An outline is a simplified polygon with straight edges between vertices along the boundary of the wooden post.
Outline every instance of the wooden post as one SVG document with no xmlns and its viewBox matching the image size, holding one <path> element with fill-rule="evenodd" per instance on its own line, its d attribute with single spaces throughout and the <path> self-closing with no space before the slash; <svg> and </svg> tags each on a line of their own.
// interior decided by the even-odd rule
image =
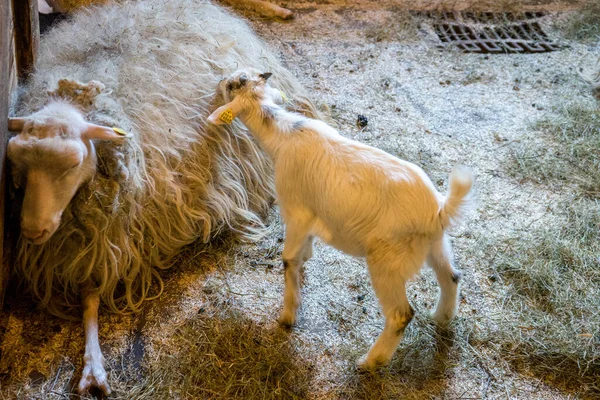
<svg viewBox="0 0 600 400">
<path fill-rule="evenodd" d="M 10 273 L 10 265 L 7 254 L 4 250 L 4 234 L 6 187 L 6 172 L 5 163 L 6 147 L 8 139 L 8 127 L 7 122 L 9 103 L 12 89 L 11 80 L 11 72 L 14 68 L 13 32 L 11 7 L 8 1 L 0 1 L 0 219 L 0 309 L 3 303 L 4 294 Z"/>
<path fill-rule="evenodd" d="M 17 231 L 9 225 L 8 212 L 10 208 L 7 203 L 6 176 L 6 150 L 9 137 L 8 126 L 8 113 L 13 91 L 16 87 L 16 76 L 23 81 L 33 70 L 39 43 L 39 22 L 37 6 L 37 0 L 0 0 L 0 308 L 2 308 L 4 296 L 10 275 L 12 262 L 10 248 L 14 241 Z"/>
<path fill-rule="evenodd" d="M 39 21 L 37 0 L 12 0 L 15 48 L 18 75 L 20 80 L 26 79 L 28 74 L 32 72 L 39 43 Z"/>
</svg>

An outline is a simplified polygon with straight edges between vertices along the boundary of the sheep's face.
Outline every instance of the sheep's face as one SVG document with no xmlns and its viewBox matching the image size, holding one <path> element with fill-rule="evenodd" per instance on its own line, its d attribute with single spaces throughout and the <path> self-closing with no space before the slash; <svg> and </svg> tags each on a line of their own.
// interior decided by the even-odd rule
<svg viewBox="0 0 600 400">
<path fill-rule="evenodd" d="M 15 186 L 24 188 L 24 196 L 21 215 L 21 233 L 35 244 L 43 244 L 54 234 L 60 225 L 63 212 L 79 188 L 93 177 L 96 169 L 96 157 L 91 139 L 122 140 L 123 136 L 111 128 L 90 124 L 85 121 L 81 113 L 68 103 L 54 102 L 28 117 L 9 119 L 9 129 L 21 132 L 9 140 L 7 153 L 12 166 Z"/>
<path fill-rule="evenodd" d="M 231 76 L 220 81 L 217 90 L 223 97 L 227 104 L 217 109 L 208 119 L 209 123 L 216 124 L 230 123 L 238 114 L 250 108 L 256 107 L 257 103 L 270 102 L 277 104 L 283 104 L 283 97 L 279 91 L 269 86 L 267 81 L 272 74 L 270 73 L 262 73 L 256 69 L 249 68 L 235 71 Z"/>
</svg>

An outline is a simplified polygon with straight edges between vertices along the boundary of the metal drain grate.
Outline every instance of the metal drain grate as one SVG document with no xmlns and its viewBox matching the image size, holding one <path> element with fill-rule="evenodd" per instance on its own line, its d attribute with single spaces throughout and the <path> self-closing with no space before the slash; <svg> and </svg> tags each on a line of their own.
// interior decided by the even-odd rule
<svg viewBox="0 0 600 400">
<path fill-rule="evenodd" d="M 554 51 L 560 48 L 558 44 L 552 41 L 542 29 L 538 21 L 545 13 L 533 12 L 518 14 L 509 13 L 469 12 L 426 12 L 426 16 L 433 20 L 433 27 L 443 46 L 454 45 L 467 52 L 492 53 L 534 53 Z"/>
</svg>

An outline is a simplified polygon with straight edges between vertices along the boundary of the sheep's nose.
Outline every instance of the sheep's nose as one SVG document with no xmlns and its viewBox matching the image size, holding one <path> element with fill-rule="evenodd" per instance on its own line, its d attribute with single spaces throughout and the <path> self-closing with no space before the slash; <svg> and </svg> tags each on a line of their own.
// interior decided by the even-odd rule
<svg viewBox="0 0 600 400">
<path fill-rule="evenodd" d="M 48 230 L 44 229 L 45 230 L 40 230 L 22 229 L 22 234 L 29 239 L 34 240 L 39 239 L 45 236 L 48 232 Z"/>
</svg>

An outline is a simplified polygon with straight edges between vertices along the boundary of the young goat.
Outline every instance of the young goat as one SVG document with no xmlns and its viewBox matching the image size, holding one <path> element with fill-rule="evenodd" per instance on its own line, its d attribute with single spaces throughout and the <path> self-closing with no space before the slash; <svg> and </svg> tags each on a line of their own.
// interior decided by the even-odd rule
<svg viewBox="0 0 600 400">
<path fill-rule="evenodd" d="M 444 231 L 458 218 L 466 205 L 465 197 L 472 187 L 472 176 L 469 170 L 455 168 L 450 175 L 449 194 L 444 196 L 437 192 L 428 176 L 416 165 L 396 158 L 380 150 L 346 138 L 326 124 L 285 110 L 277 104 L 283 103 L 282 94 L 267 84 L 270 73 L 259 74 L 255 69 L 240 70 L 219 84 L 219 88 L 228 103 L 211 114 L 207 121 L 213 124 L 228 124 L 237 116 L 245 124 L 271 158 L 275 168 L 275 183 L 281 215 L 286 225 L 285 245 L 282 256 L 285 272 L 284 306 L 279 321 L 283 325 L 294 325 L 300 300 L 300 266 L 312 256 L 313 237 L 317 236 L 327 243 L 351 255 L 366 257 L 372 282 L 386 318 L 385 328 L 369 352 L 358 361 L 359 368 L 371 368 L 388 363 L 414 314 L 406 296 L 405 285 L 419 270 L 425 261 L 434 269 L 441 291 L 433 317 L 438 324 L 445 325 L 456 314 L 458 285 L 461 273 L 453 267 L 450 241 Z"/>
</svg>

